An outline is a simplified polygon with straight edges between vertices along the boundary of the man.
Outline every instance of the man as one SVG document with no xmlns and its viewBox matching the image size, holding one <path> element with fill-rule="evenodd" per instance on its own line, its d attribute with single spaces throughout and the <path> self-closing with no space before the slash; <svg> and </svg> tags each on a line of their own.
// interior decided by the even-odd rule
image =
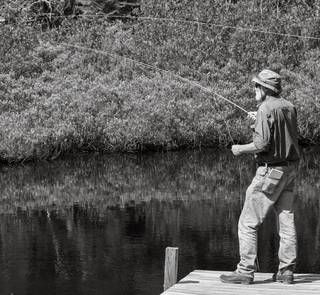
<svg viewBox="0 0 320 295">
<path fill-rule="evenodd" d="M 293 207 L 294 200 L 293 187 L 296 170 L 300 152 L 297 136 L 297 113 L 295 107 L 289 102 L 279 96 L 281 91 L 281 77 L 276 72 L 266 69 L 252 79 L 255 84 L 256 100 L 259 104 L 254 127 L 253 142 L 245 145 L 232 145 L 232 151 L 235 156 L 247 153 L 254 153 L 257 165 L 256 174 L 246 192 L 246 199 L 239 219 L 238 230 L 240 258 L 236 271 L 229 275 L 220 275 L 221 282 L 249 284 L 253 282 L 257 252 L 257 230 L 271 208 L 275 209 L 278 222 L 278 228 L 280 239 L 280 245 L 278 254 L 279 260 L 279 270 L 274 276 L 274 280 L 286 283 L 292 283 L 296 260 L 297 243 Z"/>
</svg>

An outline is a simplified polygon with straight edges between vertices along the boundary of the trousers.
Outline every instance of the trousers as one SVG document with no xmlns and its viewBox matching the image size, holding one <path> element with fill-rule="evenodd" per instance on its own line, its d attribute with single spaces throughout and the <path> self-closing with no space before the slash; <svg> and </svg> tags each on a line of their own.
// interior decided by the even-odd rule
<svg viewBox="0 0 320 295">
<path fill-rule="evenodd" d="M 297 167 L 294 165 L 288 166 L 274 167 L 283 173 L 280 179 L 272 178 L 269 174 L 272 168 L 262 166 L 257 168 L 256 174 L 246 192 L 245 202 L 238 223 L 238 231 L 239 245 L 240 261 L 237 266 L 237 272 L 247 274 L 254 275 L 255 267 L 255 262 L 257 255 L 257 232 L 259 225 L 261 225 L 270 209 L 273 207 L 276 213 L 278 232 L 280 240 L 278 255 L 279 259 L 279 271 L 290 270 L 294 271 L 296 262 L 297 246 L 296 230 L 294 220 L 294 180 L 296 176 L 296 171 Z"/>
</svg>

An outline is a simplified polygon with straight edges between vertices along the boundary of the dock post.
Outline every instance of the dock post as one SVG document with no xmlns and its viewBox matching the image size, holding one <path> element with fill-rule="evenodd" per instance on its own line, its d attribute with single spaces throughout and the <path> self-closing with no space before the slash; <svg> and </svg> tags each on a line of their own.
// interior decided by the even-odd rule
<svg viewBox="0 0 320 295">
<path fill-rule="evenodd" d="M 174 247 L 168 247 L 166 248 L 165 259 L 164 280 L 164 291 L 165 291 L 172 286 L 177 283 L 178 263 L 178 248 Z"/>
</svg>

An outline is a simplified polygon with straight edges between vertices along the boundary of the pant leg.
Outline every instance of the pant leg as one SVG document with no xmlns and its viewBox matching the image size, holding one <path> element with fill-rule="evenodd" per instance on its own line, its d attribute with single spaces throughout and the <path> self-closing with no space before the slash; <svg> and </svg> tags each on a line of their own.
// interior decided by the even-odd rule
<svg viewBox="0 0 320 295">
<path fill-rule="evenodd" d="M 295 197 L 293 191 L 293 179 L 292 181 L 281 194 L 278 199 L 274 206 L 276 213 L 278 221 L 278 232 L 280 237 L 280 241 L 278 254 L 279 260 L 279 271 L 289 270 L 294 271 L 296 266 L 297 246 L 297 242 L 296 229 L 294 221 L 294 201 Z M 292 178 L 294 178 L 294 173 L 292 173 Z"/>
<path fill-rule="evenodd" d="M 255 262 L 257 255 L 257 232 L 258 226 L 262 223 L 270 208 L 274 204 L 259 190 L 261 187 L 261 177 L 258 173 L 254 178 L 251 184 L 248 188 L 246 192 L 246 196 L 244 206 L 241 213 L 238 224 L 239 251 L 240 257 L 240 261 L 237 266 L 237 272 L 249 274 L 253 274 L 255 270 Z"/>
<path fill-rule="evenodd" d="M 246 192 L 246 197 L 244 206 L 239 219 L 238 229 L 240 260 L 237 267 L 237 272 L 249 274 L 253 274 L 255 270 L 255 262 L 257 255 L 257 231 L 260 224 L 262 223 L 271 207 L 274 205 L 287 185 L 289 179 L 287 173 L 284 173 L 283 177 L 277 182 L 273 184 L 270 184 L 270 179 L 268 179 L 267 175 L 270 169 L 263 167 L 259 167 L 253 180 Z"/>
</svg>

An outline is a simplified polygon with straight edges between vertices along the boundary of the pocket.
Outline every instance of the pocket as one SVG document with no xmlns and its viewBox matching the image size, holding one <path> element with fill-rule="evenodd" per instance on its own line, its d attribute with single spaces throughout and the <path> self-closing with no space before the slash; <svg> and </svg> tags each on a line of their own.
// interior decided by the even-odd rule
<svg viewBox="0 0 320 295">
<path fill-rule="evenodd" d="M 265 177 L 265 175 L 266 175 L 268 171 L 267 167 L 263 166 L 262 166 L 258 167 L 258 168 L 256 172 L 256 176 L 261 177 Z"/>
<path fill-rule="evenodd" d="M 283 172 L 281 171 L 275 170 L 278 172 L 274 173 L 275 171 L 272 169 L 265 177 L 261 188 L 263 192 L 269 195 L 272 195 L 276 190 L 283 176 Z M 278 173 L 279 172 L 281 173 Z"/>
<path fill-rule="evenodd" d="M 274 193 L 280 181 L 281 180 L 274 179 L 267 177 L 266 177 L 263 184 L 261 189 L 262 189 L 263 192 L 270 195 Z"/>
</svg>

